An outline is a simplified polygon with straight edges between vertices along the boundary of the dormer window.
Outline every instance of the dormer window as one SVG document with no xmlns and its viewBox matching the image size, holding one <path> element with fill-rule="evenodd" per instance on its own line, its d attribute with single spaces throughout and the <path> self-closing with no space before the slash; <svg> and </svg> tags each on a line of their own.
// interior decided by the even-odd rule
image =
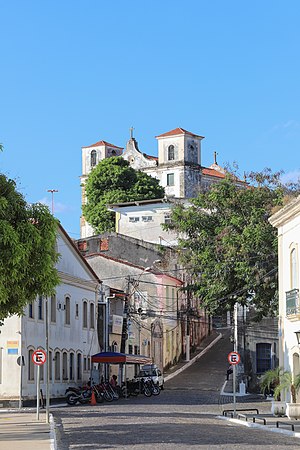
<svg viewBox="0 0 300 450">
<path fill-rule="evenodd" d="M 96 159 L 97 153 L 96 155 L 96 150 L 92 150 L 91 153 L 91 167 L 97 166 L 96 165 Z"/>
<path fill-rule="evenodd" d="M 175 158 L 175 152 L 174 145 L 170 145 L 168 148 L 168 160 L 174 160 Z"/>
</svg>

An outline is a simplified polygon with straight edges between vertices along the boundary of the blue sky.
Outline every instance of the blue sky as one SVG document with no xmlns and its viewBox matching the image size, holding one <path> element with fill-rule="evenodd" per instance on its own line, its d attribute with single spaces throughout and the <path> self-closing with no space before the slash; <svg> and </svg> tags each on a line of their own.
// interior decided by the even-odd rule
<svg viewBox="0 0 300 450">
<path fill-rule="evenodd" d="M 284 171 L 294 177 L 299 174 L 300 114 L 300 59 L 299 54 L 300 32 L 300 2 L 295 0 L 285 2 L 273 0 L 244 2 L 236 1 L 173 0 L 85 1 L 71 0 L 53 1 L 0 0 L 0 53 L 1 57 L 0 86 L 0 141 L 5 146 L 0 158 L 1 172 L 16 180 L 19 189 L 29 202 L 43 201 L 51 205 L 51 195 L 46 190 L 55 188 L 55 214 L 72 238 L 79 238 L 81 154 L 81 148 L 102 139 L 124 148 L 129 137 L 129 127 L 135 127 L 134 134 L 142 151 L 154 155 L 158 154 L 155 136 L 177 127 L 205 136 L 202 146 L 202 164 L 208 166 L 213 162 L 213 152 L 218 151 L 218 164 L 237 162 L 241 171 L 261 170 L 265 167 Z"/>
</svg>

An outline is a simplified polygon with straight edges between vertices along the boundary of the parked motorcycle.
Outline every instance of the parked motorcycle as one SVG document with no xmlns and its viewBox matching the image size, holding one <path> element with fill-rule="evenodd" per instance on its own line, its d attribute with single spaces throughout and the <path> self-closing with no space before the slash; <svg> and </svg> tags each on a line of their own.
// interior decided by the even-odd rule
<svg viewBox="0 0 300 450">
<path fill-rule="evenodd" d="M 152 389 L 150 385 L 146 379 L 142 378 L 139 380 L 128 380 L 127 383 L 122 386 L 122 391 L 123 397 L 136 396 L 140 393 L 143 393 L 146 397 L 150 397 L 153 393 Z"/>
<path fill-rule="evenodd" d="M 66 400 L 69 405 L 74 405 L 78 403 L 85 404 L 90 402 L 91 397 L 92 393 L 92 389 L 90 388 L 81 388 L 71 387 L 66 390 Z"/>
<path fill-rule="evenodd" d="M 148 378 L 146 381 L 153 395 L 158 395 L 160 394 L 160 390 L 161 390 L 159 386 L 156 384 L 154 382 L 152 378 Z"/>
<path fill-rule="evenodd" d="M 83 387 L 79 388 L 75 387 L 71 387 L 67 388 L 65 395 L 66 395 L 66 400 L 68 404 L 73 406 L 74 405 L 78 403 L 85 404 L 89 403 L 91 400 L 92 392 L 94 391 L 97 403 L 101 403 L 104 401 L 103 396 L 99 389 L 95 386 L 91 387 Z"/>
</svg>

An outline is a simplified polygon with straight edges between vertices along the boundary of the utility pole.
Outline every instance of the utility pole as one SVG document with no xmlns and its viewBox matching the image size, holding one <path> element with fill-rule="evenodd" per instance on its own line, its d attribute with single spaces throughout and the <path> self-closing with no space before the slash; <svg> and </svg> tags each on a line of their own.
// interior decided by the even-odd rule
<svg viewBox="0 0 300 450">
<path fill-rule="evenodd" d="M 237 352 L 238 352 L 238 304 L 239 303 L 235 302 L 234 307 L 234 351 Z"/>
<path fill-rule="evenodd" d="M 49 386 L 50 382 L 50 368 L 49 347 L 49 308 L 48 297 L 46 297 L 45 300 L 45 344 L 47 357 L 46 366 L 46 422 L 48 425 L 49 421 L 50 398 Z"/>
<path fill-rule="evenodd" d="M 190 361 L 190 309 L 191 305 L 190 296 L 191 295 L 190 291 L 187 291 L 187 302 L 186 321 L 186 361 Z"/>
<path fill-rule="evenodd" d="M 238 316 L 238 304 L 239 303 L 235 302 L 234 307 L 234 351 L 238 353 L 238 322 L 237 324 Z M 234 364 L 233 367 L 233 400 L 234 418 L 236 415 L 236 377 L 236 364 Z"/>
</svg>

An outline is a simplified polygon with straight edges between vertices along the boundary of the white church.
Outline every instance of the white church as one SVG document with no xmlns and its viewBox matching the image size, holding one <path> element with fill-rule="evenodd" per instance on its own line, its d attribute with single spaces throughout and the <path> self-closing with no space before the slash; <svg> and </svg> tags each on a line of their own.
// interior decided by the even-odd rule
<svg viewBox="0 0 300 450">
<path fill-rule="evenodd" d="M 131 131 L 131 136 L 126 146 L 126 150 L 102 140 L 88 146 L 82 148 L 82 174 L 81 178 L 82 194 L 82 204 L 86 202 L 85 195 L 85 183 L 88 176 L 92 169 L 103 159 L 114 156 L 121 156 L 128 161 L 134 169 L 143 171 L 152 176 L 160 180 L 160 184 L 164 187 L 167 198 L 186 199 L 196 197 L 200 189 L 206 188 L 212 183 L 216 182 L 225 177 L 225 170 L 217 164 L 215 152 L 214 162 L 209 168 L 201 166 L 201 142 L 204 137 L 179 127 L 155 137 L 158 143 L 158 157 L 151 156 L 144 153 L 138 148 L 138 144 Z M 82 238 L 88 237 L 94 234 L 92 227 L 81 217 L 80 229 Z"/>
</svg>

